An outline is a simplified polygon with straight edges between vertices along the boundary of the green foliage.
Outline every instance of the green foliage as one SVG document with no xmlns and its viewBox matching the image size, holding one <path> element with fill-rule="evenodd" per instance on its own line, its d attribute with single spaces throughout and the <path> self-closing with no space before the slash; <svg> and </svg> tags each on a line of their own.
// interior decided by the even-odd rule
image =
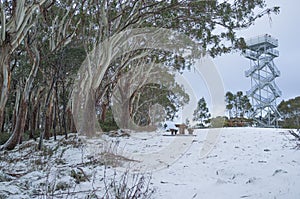
<svg viewBox="0 0 300 199">
<path fill-rule="evenodd" d="M 198 104 L 196 110 L 194 110 L 193 117 L 193 121 L 195 121 L 200 122 L 196 125 L 203 128 L 209 121 L 209 119 L 211 116 L 207 107 L 207 104 L 203 96 L 198 102 Z"/>
<path fill-rule="evenodd" d="M 6 132 L 2 132 L 1 134 L 0 132 L 0 145 L 2 145 L 10 138 L 11 134 L 11 133 Z M 28 141 L 30 137 L 29 132 L 30 131 L 26 131 L 22 136 L 22 142 L 27 141 Z M 37 137 L 37 136 L 38 135 L 34 136 Z"/>
<path fill-rule="evenodd" d="M 2 132 L 1 134 L 0 132 L 0 145 L 4 144 L 9 138 L 10 136 L 10 134 L 6 132 Z"/>
<path fill-rule="evenodd" d="M 105 120 L 103 121 L 99 121 L 100 126 L 103 131 L 105 132 L 114 131 L 112 130 L 117 130 L 118 128 L 118 126 L 115 121 L 113 116 L 111 108 L 110 107 L 107 111 Z"/>
<path fill-rule="evenodd" d="M 243 91 L 239 91 L 235 94 L 232 93 L 228 91 L 225 96 L 226 108 L 227 109 L 229 113 L 229 117 L 231 118 L 236 117 L 234 118 L 239 118 L 250 117 L 250 116 L 253 111 L 253 109 L 249 99 L 247 95 L 243 95 Z"/>
<path fill-rule="evenodd" d="M 277 107 L 282 116 L 282 121 L 279 122 L 280 126 L 284 127 L 285 128 L 300 128 L 300 96 L 299 96 L 292 99 L 290 99 L 286 101 L 283 100 Z"/>
<path fill-rule="evenodd" d="M 140 89 L 135 93 L 135 98 L 132 98 L 133 112 L 134 120 L 136 124 L 141 125 L 148 125 L 150 122 L 149 111 L 150 107 L 156 104 L 160 105 L 164 108 L 166 115 L 165 119 L 169 120 L 173 120 L 176 116 L 176 114 L 180 107 L 189 102 L 189 97 L 187 93 L 185 93 L 184 88 L 177 84 L 173 78 L 172 84 L 173 88 L 168 88 L 164 86 L 158 84 L 150 83 L 152 84 L 147 84 Z"/>
<path fill-rule="evenodd" d="M 275 13 L 276 14 L 280 12 L 278 7 L 267 9 L 257 15 L 252 11 L 256 8 L 261 9 L 265 7 L 264 0 L 242 1 L 231 3 L 228 1 L 218 2 L 220 1 L 197 1 L 189 0 L 187 1 L 162 1 L 153 8 L 154 12 L 162 7 L 166 8 L 162 12 L 158 12 L 154 19 L 147 20 L 149 26 L 153 25 L 161 27 L 176 29 L 198 40 L 201 40 L 201 47 L 209 52 L 211 56 L 214 56 L 230 52 L 236 49 L 242 49 L 246 47 L 244 39 L 238 37 L 235 33 L 235 31 L 243 28 L 248 28 L 256 19 L 261 17 L 265 14 Z M 215 28 L 220 28 L 221 31 L 214 32 Z M 225 45 L 224 41 L 229 41 L 229 45 Z"/>
</svg>

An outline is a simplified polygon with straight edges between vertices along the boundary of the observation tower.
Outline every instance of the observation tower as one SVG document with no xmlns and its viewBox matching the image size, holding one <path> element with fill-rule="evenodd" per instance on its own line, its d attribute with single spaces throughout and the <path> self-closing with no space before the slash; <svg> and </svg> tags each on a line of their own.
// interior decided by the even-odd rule
<svg viewBox="0 0 300 199">
<path fill-rule="evenodd" d="M 246 77 L 250 77 L 251 81 L 251 89 L 246 93 L 251 100 L 253 108 L 253 112 L 251 116 L 258 124 L 259 126 L 268 127 L 274 127 L 278 126 L 278 119 L 280 118 L 280 114 L 277 109 L 276 98 L 280 97 L 282 93 L 279 89 L 275 82 L 275 78 L 280 76 L 280 72 L 273 62 L 273 59 L 279 56 L 279 51 L 274 48 L 278 48 L 278 40 L 274 38 L 267 34 L 252 38 L 246 41 L 247 46 L 247 50 L 244 52 L 244 56 L 250 60 L 250 69 L 244 72 Z"/>
</svg>

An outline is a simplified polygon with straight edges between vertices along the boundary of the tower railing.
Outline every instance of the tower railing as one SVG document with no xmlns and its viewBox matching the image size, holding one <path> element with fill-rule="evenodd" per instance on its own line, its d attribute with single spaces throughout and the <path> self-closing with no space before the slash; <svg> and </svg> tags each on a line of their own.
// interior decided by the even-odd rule
<svg viewBox="0 0 300 199">
<path fill-rule="evenodd" d="M 246 41 L 246 45 L 250 48 L 253 48 L 255 46 L 261 46 L 262 44 L 266 44 L 269 46 L 267 47 L 273 48 L 278 47 L 278 39 L 276 39 L 272 37 L 270 36 L 272 35 L 266 34 L 265 35 L 261 35 L 256 37 L 250 38 L 250 39 Z"/>
</svg>

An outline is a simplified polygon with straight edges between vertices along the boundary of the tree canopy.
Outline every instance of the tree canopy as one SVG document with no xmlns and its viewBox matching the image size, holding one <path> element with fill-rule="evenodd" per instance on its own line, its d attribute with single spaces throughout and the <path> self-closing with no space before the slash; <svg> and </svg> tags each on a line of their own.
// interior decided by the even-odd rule
<svg viewBox="0 0 300 199">
<path fill-rule="evenodd" d="M 200 98 L 198 102 L 197 107 L 193 114 L 193 121 L 199 122 L 197 124 L 197 126 L 204 127 L 209 121 L 209 119 L 211 116 L 209 112 L 206 101 L 205 100 L 203 96 L 202 98 Z"/>
<path fill-rule="evenodd" d="M 228 91 L 225 96 L 226 108 L 229 114 L 229 118 L 233 118 L 233 117 L 237 118 L 241 118 L 246 117 L 250 118 L 253 111 L 253 109 L 249 99 L 247 95 L 244 95 L 242 91 L 238 91 L 236 92 L 238 93 L 234 94 L 229 91 Z"/>
</svg>

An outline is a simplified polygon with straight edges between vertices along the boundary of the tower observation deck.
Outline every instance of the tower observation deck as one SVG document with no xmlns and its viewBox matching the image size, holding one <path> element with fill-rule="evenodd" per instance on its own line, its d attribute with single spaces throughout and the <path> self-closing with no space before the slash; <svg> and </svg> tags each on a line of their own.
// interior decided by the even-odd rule
<svg viewBox="0 0 300 199">
<path fill-rule="evenodd" d="M 273 59 L 279 56 L 279 51 L 275 49 L 278 45 L 278 40 L 267 34 L 252 38 L 246 41 L 247 46 L 247 50 L 244 52 L 244 56 L 250 60 L 250 69 L 245 72 L 245 76 L 251 78 L 251 89 L 247 93 L 251 100 L 254 109 L 251 117 L 256 121 L 259 126 L 268 127 L 273 127 L 277 126 L 277 122 L 280 117 L 280 114 L 277 109 L 276 98 L 280 97 L 282 93 L 281 92 L 275 82 L 275 78 L 280 76 L 280 72 L 273 62 Z"/>
</svg>

